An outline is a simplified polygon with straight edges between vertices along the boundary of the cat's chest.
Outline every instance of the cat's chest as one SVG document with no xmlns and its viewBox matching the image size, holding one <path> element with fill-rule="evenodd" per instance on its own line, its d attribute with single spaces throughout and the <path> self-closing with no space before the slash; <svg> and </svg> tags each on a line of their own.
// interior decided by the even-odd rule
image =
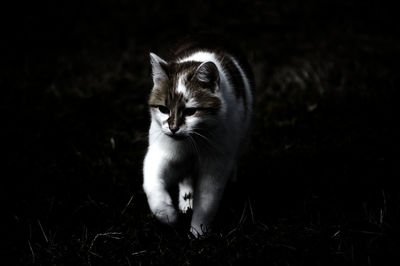
<svg viewBox="0 0 400 266">
<path fill-rule="evenodd" d="M 174 161 L 170 161 L 168 165 L 169 170 L 168 171 L 176 178 L 181 179 L 191 176 L 189 177 L 193 177 L 198 174 L 197 173 L 198 166 L 195 158 L 189 157 L 191 158 L 181 158 L 181 160 Z"/>
<path fill-rule="evenodd" d="M 197 158 L 192 150 L 187 147 L 183 145 L 176 145 L 176 143 L 169 143 L 167 138 L 163 140 L 150 146 L 151 151 L 157 158 L 161 164 L 165 164 L 165 166 L 171 174 L 175 176 L 182 176 L 190 174 L 197 169 Z"/>
</svg>

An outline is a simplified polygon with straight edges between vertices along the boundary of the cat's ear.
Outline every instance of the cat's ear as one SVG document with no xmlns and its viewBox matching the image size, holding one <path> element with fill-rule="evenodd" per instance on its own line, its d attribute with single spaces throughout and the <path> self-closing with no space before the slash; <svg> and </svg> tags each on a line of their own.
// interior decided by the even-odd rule
<svg viewBox="0 0 400 266">
<path fill-rule="evenodd" d="M 219 76 L 219 72 L 217 66 L 212 62 L 208 61 L 203 63 L 197 68 L 194 76 L 200 83 L 209 88 L 214 92 L 217 87 L 218 87 L 220 78 Z"/>
<path fill-rule="evenodd" d="M 168 63 L 160 57 L 153 53 L 150 53 L 150 60 L 152 67 L 152 73 L 153 81 L 154 85 L 158 84 L 168 79 L 167 71 L 167 67 Z"/>
</svg>

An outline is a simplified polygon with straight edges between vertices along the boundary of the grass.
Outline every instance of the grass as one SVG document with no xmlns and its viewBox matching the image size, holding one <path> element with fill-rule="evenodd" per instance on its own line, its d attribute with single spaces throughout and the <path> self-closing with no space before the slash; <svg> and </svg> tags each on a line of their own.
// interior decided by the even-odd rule
<svg viewBox="0 0 400 266">
<path fill-rule="evenodd" d="M 198 2 L 171 7 L 159 2 L 138 4 L 119 1 L 109 5 L 100 1 L 94 5 L 36 6 L 29 10 L 14 9 L 19 15 L 12 20 L 1 50 L 3 60 L 0 73 L 2 124 L 1 135 L 4 159 L 2 182 L 5 207 L 3 225 L 8 265 L 269 265 L 387 265 L 399 261 L 400 208 L 399 190 L 394 181 L 397 175 L 398 134 L 396 117 L 399 81 L 397 66 L 400 51 L 394 24 L 394 11 L 388 6 L 375 6 L 353 2 L 324 5 L 317 3 L 301 5 L 295 1 L 280 4 L 272 2 L 232 3 L 228 10 L 224 1 L 216 1 L 214 8 Z M 233 37 L 249 56 L 257 81 L 257 94 L 252 136 L 248 151 L 239 162 L 238 183 L 229 185 L 212 233 L 204 239 L 192 239 L 187 233 L 190 217 L 182 215 L 179 226 L 172 228 L 158 223 L 150 213 L 142 187 L 142 161 L 146 150 L 149 119 L 146 101 L 151 85 L 148 51 L 153 51 L 162 55 L 168 51 L 166 44 L 189 32 L 211 27 Z"/>
</svg>

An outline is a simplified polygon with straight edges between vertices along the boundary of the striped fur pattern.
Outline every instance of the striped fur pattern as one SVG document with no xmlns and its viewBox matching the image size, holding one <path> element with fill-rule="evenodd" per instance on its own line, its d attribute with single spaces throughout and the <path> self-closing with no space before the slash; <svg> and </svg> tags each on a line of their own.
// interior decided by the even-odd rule
<svg viewBox="0 0 400 266">
<path fill-rule="evenodd" d="M 180 45 L 171 59 L 167 61 L 152 53 L 150 54 L 154 84 L 148 101 L 151 115 L 151 123 L 149 131 L 149 145 L 144 162 L 144 186 L 150 208 L 154 215 L 164 223 L 172 224 L 177 221 L 179 211 L 184 213 L 192 209 L 191 232 L 196 236 L 200 236 L 207 232 L 216 213 L 227 181 L 235 176 L 237 160 L 248 133 L 252 114 L 253 92 L 253 77 L 248 64 L 240 54 L 228 49 L 219 43 L 204 42 L 200 39 L 192 39 Z M 178 199 L 174 198 L 172 191 L 179 191 Z"/>
</svg>

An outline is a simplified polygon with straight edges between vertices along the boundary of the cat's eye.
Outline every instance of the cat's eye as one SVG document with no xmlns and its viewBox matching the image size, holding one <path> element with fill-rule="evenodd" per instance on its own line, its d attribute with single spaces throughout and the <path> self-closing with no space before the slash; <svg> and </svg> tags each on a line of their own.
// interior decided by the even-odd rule
<svg viewBox="0 0 400 266">
<path fill-rule="evenodd" d="M 197 110 L 196 108 L 185 108 L 183 111 L 183 115 L 186 116 L 191 116 L 195 114 Z"/>
<path fill-rule="evenodd" d="M 164 114 L 169 114 L 170 112 L 170 111 L 167 107 L 163 106 L 158 106 L 159 111 Z"/>
</svg>

